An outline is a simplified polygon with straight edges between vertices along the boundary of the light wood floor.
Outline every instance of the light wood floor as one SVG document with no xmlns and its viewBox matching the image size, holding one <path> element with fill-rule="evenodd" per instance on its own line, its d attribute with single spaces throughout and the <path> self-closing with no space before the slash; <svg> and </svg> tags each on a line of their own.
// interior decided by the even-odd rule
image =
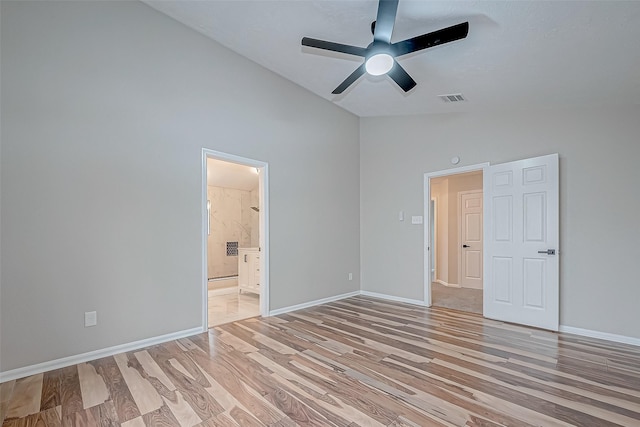
<svg viewBox="0 0 640 427">
<path fill-rule="evenodd" d="M 477 315 L 437 308 L 431 309 L 361 297 L 356 297 L 271 318 L 255 318 L 215 327 L 207 333 L 2 384 L 2 412 L 5 426 L 103 425 L 108 426 L 357 426 L 640 426 L 640 348 L 632 346 L 516 326 L 487 320 Z"/>
</svg>

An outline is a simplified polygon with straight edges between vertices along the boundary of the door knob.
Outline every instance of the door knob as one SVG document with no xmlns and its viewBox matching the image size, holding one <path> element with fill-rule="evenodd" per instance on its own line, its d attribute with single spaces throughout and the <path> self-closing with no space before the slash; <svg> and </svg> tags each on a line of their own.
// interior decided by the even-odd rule
<svg viewBox="0 0 640 427">
<path fill-rule="evenodd" d="M 468 248 L 471 246 L 469 245 L 463 244 L 462 248 L 463 247 L 464 248 Z"/>
<path fill-rule="evenodd" d="M 547 249 L 549 250 L 542 251 L 538 251 L 539 255 L 540 254 L 555 255 L 555 249 Z"/>
</svg>

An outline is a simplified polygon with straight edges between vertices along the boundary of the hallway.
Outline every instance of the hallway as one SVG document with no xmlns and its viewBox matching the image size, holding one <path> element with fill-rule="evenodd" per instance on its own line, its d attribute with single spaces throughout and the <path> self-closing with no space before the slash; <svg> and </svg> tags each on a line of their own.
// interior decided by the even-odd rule
<svg viewBox="0 0 640 427">
<path fill-rule="evenodd" d="M 483 302 L 483 290 L 474 289 L 449 287 L 433 282 L 431 287 L 432 305 L 437 307 L 441 307 L 479 314 L 482 314 Z"/>
</svg>

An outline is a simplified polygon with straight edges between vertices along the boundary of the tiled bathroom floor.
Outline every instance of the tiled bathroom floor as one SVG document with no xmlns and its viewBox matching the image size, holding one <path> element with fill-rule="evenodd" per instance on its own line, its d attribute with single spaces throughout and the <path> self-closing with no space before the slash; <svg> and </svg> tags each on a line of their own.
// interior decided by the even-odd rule
<svg viewBox="0 0 640 427">
<path fill-rule="evenodd" d="M 244 292 L 238 295 L 237 292 L 221 295 L 216 295 L 209 291 L 208 302 L 208 326 L 211 327 L 230 322 L 260 315 L 259 297 L 258 294 Z"/>
</svg>

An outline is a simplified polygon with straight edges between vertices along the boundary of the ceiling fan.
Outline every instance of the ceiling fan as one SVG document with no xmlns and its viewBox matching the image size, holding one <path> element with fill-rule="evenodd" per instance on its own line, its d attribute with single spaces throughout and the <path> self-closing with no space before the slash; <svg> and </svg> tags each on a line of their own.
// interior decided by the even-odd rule
<svg viewBox="0 0 640 427">
<path fill-rule="evenodd" d="M 428 48 L 465 38 L 468 33 L 470 23 L 466 22 L 391 44 L 391 38 L 395 22 L 398 4 L 398 0 L 379 0 L 376 22 L 372 22 L 371 27 L 374 41 L 365 48 L 337 43 L 305 37 L 302 38 L 302 45 L 327 50 L 358 56 L 365 58 L 365 62 L 343 81 L 332 93 L 340 94 L 366 72 L 372 75 L 380 75 L 387 74 L 406 92 L 412 89 L 416 84 L 412 77 L 403 69 L 397 61 L 397 57 Z"/>
</svg>

